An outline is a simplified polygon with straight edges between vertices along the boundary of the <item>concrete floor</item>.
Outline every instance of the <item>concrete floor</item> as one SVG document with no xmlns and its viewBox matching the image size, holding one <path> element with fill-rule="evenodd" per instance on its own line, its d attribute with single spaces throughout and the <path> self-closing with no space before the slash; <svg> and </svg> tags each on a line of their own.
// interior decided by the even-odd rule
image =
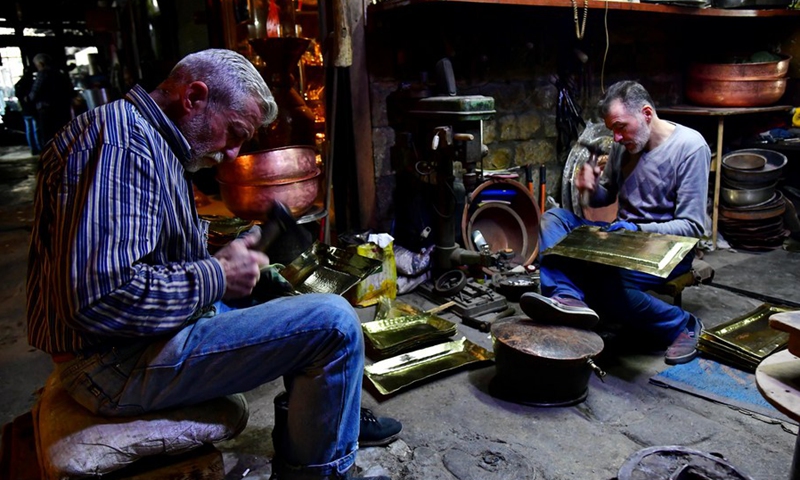
<svg viewBox="0 0 800 480">
<path fill-rule="evenodd" d="M 755 480 L 788 479 L 797 429 L 795 425 L 748 413 L 674 390 L 655 387 L 647 379 L 667 368 L 661 355 L 628 355 L 600 356 L 599 365 L 608 372 L 603 382 L 592 376 L 588 399 L 577 406 L 558 408 L 538 408 L 509 403 L 488 394 L 488 385 L 495 372 L 492 364 L 458 370 L 386 398 L 364 391 L 363 403 L 381 415 L 395 416 L 405 424 L 401 439 L 386 447 L 361 449 L 356 464 L 368 474 L 384 473 L 395 479 L 465 480 L 526 479 L 549 480 L 613 480 L 628 457 L 645 447 L 677 445 L 719 454 Z M 53 366 L 48 356 L 29 347 L 25 335 L 25 279 L 27 246 L 32 220 L 32 197 L 36 159 L 27 155 L 24 147 L 0 148 L 0 264 L 2 288 L 0 296 L 0 383 L 3 387 L 0 403 L 0 419 L 4 423 L 28 410 Z M 226 478 L 269 478 L 272 449 L 270 437 L 273 421 L 272 398 L 283 389 L 278 380 L 246 394 L 252 412 L 247 429 L 236 439 L 217 445 L 224 453 Z M 709 328 L 755 308 L 762 302 L 710 286 L 688 288 L 684 293 L 684 307 L 700 316 Z M 718 250 L 707 254 L 705 259 L 716 267 L 739 264 L 759 255 Z M 490 336 L 459 324 L 458 316 L 442 315 L 458 324 L 459 334 L 491 350 Z M 406 295 L 399 300 L 425 308 L 434 306 L 416 295 Z M 780 278 L 779 271 L 755 280 L 768 293 L 770 277 Z M 373 319 L 374 309 L 358 309 L 363 322 Z M 760 255 L 785 254 L 781 251 Z"/>
</svg>

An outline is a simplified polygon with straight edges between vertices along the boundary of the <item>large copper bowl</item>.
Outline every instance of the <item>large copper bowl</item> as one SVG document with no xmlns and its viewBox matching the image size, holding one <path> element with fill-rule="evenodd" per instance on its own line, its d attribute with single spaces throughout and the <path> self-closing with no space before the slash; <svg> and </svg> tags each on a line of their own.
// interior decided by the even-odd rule
<svg viewBox="0 0 800 480">
<path fill-rule="evenodd" d="M 238 217 L 250 220 L 265 220 L 275 201 L 280 201 L 289 208 L 293 216 L 298 217 L 302 215 L 312 207 L 318 195 L 320 187 L 321 172 L 318 168 L 311 174 L 303 177 L 271 182 L 266 182 L 250 184 L 242 183 L 230 183 L 219 181 L 221 198 L 228 209 Z"/>
<path fill-rule="evenodd" d="M 689 101 L 697 105 L 715 107 L 752 107 L 772 105 L 780 99 L 785 92 L 787 84 L 787 78 L 782 78 L 755 80 L 717 80 L 703 79 L 688 77 L 686 87 L 686 96 Z"/>
<path fill-rule="evenodd" d="M 247 184 L 281 181 L 287 179 L 305 177 L 317 171 L 316 158 L 316 153 L 313 147 L 299 146 L 289 146 L 280 148 L 260 151 L 238 156 L 235 160 L 217 165 L 217 179 L 221 182 Z"/>
<path fill-rule="evenodd" d="M 745 80 L 779 78 L 786 76 L 792 56 L 780 55 L 781 59 L 776 61 L 766 62 L 738 63 L 695 63 L 691 64 L 688 71 L 689 77 L 714 80 Z"/>
</svg>

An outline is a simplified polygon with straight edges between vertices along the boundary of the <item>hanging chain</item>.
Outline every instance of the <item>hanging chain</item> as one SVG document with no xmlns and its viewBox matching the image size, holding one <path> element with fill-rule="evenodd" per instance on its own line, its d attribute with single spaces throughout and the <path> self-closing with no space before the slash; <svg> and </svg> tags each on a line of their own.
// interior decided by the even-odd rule
<svg viewBox="0 0 800 480">
<path fill-rule="evenodd" d="M 579 40 L 583 39 L 585 31 L 587 19 L 588 9 L 589 0 L 584 0 L 583 14 L 582 23 L 579 22 L 579 15 L 577 3 L 577 0 L 571 0 L 573 8 L 574 16 L 575 29 L 576 35 Z"/>
</svg>

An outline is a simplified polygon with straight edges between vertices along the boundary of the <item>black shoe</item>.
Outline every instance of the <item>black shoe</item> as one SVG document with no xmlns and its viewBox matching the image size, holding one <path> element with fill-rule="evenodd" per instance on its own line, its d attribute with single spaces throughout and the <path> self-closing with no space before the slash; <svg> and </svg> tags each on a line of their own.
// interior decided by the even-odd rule
<svg viewBox="0 0 800 480">
<path fill-rule="evenodd" d="M 699 338 L 703 328 L 702 322 L 696 317 L 691 315 L 689 324 L 679 335 L 667 349 L 665 355 L 665 363 L 671 365 L 675 365 L 687 363 L 697 357 L 698 353 L 697 346 Z"/>
<path fill-rule="evenodd" d="M 386 417 L 376 417 L 371 410 L 362 407 L 360 413 L 360 427 L 358 441 L 361 447 L 383 446 L 387 445 L 397 439 L 399 434 L 402 429 L 402 424 L 398 421 L 394 419 Z M 285 431 L 288 412 L 288 392 L 283 392 L 274 399 L 275 413 L 275 424 L 273 428 L 273 439 L 276 445 L 280 444 L 280 439 L 285 435 Z"/>
<path fill-rule="evenodd" d="M 397 439 L 402 428 L 402 424 L 397 420 L 387 417 L 376 417 L 371 410 L 361 407 L 360 419 L 359 447 L 386 446 Z"/>
</svg>

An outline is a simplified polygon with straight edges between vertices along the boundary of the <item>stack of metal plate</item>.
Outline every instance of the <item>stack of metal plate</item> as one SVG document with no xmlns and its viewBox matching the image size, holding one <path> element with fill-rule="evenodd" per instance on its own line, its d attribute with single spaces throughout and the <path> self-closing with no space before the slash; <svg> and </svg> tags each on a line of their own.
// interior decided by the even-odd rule
<svg viewBox="0 0 800 480">
<path fill-rule="evenodd" d="M 448 339 L 456 333 L 456 324 L 431 313 L 419 311 L 413 307 L 395 302 L 391 305 L 387 306 L 385 302 L 379 302 L 376 314 L 376 320 L 362 324 L 362 329 L 367 342 L 368 352 L 371 357 L 382 358 L 412 350 Z"/>
<path fill-rule="evenodd" d="M 754 310 L 715 327 L 702 332 L 698 344 L 698 348 L 705 356 L 717 359 L 727 364 L 741 368 L 747 371 L 754 372 L 761 361 L 771 354 L 786 347 L 790 334 L 773 329 L 769 325 L 769 317 L 776 313 L 790 311 L 795 309 L 764 303 Z"/>
</svg>

